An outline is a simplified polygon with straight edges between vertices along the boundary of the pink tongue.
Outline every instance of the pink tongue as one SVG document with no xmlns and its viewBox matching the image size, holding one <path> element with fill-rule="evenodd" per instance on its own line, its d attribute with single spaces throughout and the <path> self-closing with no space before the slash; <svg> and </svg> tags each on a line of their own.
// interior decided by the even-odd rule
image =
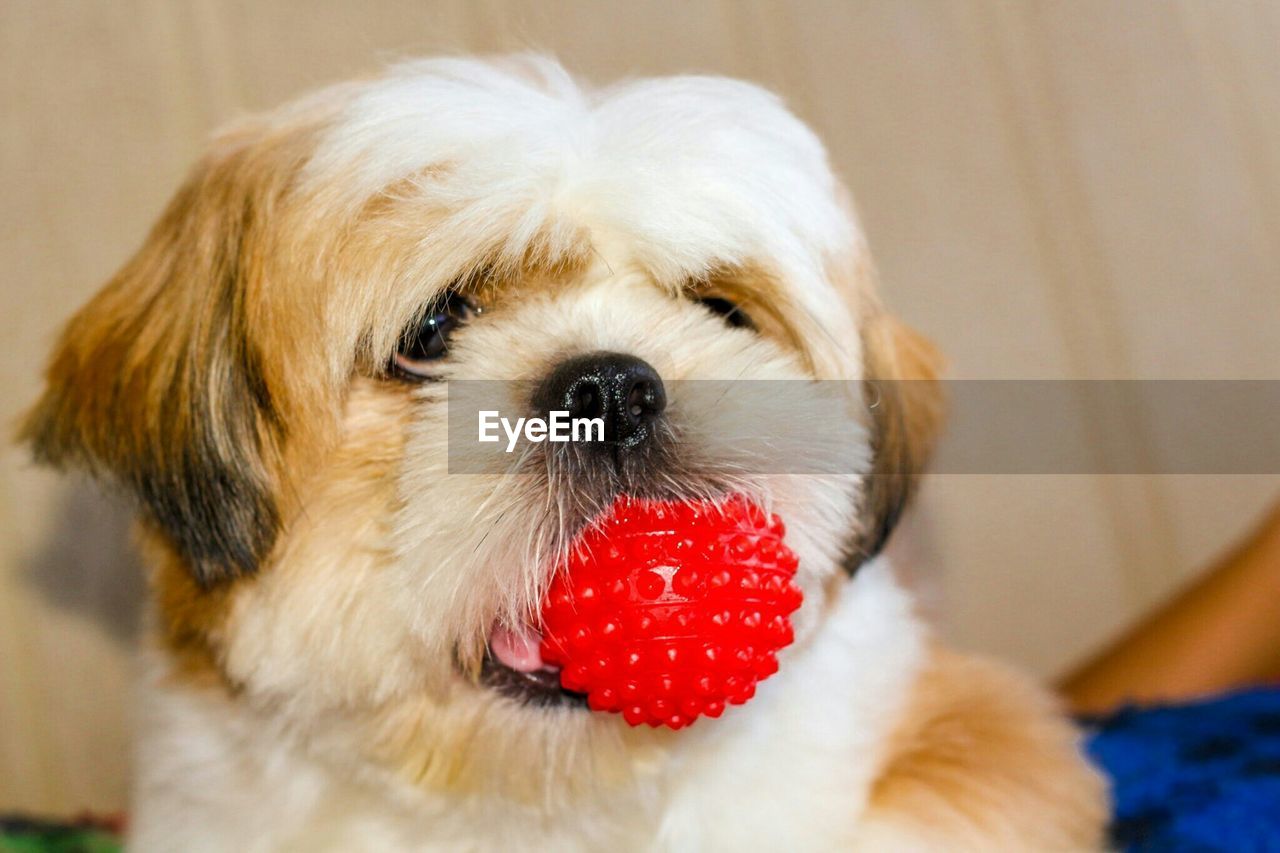
<svg viewBox="0 0 1280 853">
<path fill-rule="evenodd" d="M 489 640 L 490 649 L 499 662 L 516 671 L 527 673 L 536 671 L 546 667 L 541 655 L 540 648 L 542 637 L 538 631 L 526 626 L 517 631 L 501 626 L 495 626 Z"/>
</svg>

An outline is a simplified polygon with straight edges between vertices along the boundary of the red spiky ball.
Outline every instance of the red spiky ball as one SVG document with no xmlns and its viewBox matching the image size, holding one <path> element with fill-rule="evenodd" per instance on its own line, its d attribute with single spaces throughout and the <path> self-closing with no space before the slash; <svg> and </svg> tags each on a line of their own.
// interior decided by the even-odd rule
<svg viewBox="0 0 1280 853">
<path fill-rule="evenodd" d="M 754 695 L 757 683 L 777 671 L 776 652 L 794 639 L 789 616 L 799 607 L 803 595 L 794 582 L 798 559 L 784 543 L 783 522 L 743 498 L 734 498 L 719 505 L 698 501 L 671 503 L 622 498 L 603 521 L 586 531 L 554 577 L 542 606 L 543 638 L 540 652 L 547 663 L 560 666 L 563 687 L 585 694 L 592 710 L 620 712 L 629 724 L 683 728 L 700 716 L 719 717 L 727 704 L 742 704 Z"/>
</svg>

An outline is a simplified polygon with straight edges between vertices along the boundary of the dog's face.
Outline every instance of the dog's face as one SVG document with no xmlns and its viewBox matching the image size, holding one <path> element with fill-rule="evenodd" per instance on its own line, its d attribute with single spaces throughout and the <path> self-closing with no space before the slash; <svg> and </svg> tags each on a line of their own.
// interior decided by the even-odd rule
<svg viewBox="0 0 1280 853">
<path fill-rule="evenodd" d="M 549 679 L 512 670 L 489 646 L 495 629 L 522 631 L 572 540 L 622 494 L 671 499 L 749 496 L 785 518 L 806 601 L 795 618 L 798 648 L 821 626 L 825 599 L 847 569 L 879 548 L 903 504 L 937 412 L 924 386 L 862 392 L 861 379 L 929 376 L 929 353 L 883 314 L 873 296 L 865 250 L 817 140 L 764 91 L 724 80 L 679 77 L 584 93 L 549 61 L 523 58 L 490 63 L 452 61 L 409 64 L 376 81 L 335 88 L 224 135 L 178 194 L 140 252 L 71 323 L 51 364 L 48 389 L 26 429 L 43 459 L 89 467 L 137 495 L 153 564 L 160 637 L 177 664 L 174 676 L 217 686 L 329 757 L 433 786 L 492 786 L 542 796 L 549 776 L 589 786 L 628 780 L 628 757 L 684 734 L 630 731 L 618 717 L 591 713 Z M 599 448 L 541 443 L 504 458 L 461 445 L 450 428 L 449 399 L 470 380 L 496 380 L 503 415 L 529 416 L 564 407 L 604 417 L 612 440 Z M 773 380 L 788 392 L 730 399 L 695 380 Z M 847 440 L 806 448 L 803 423 L 819 423 Z M 814 455 L 807 473 L 788 472 L 779 454 Z M 584 748 L 592 752 L 596 774 L 569 770 Z"/>
</svg>

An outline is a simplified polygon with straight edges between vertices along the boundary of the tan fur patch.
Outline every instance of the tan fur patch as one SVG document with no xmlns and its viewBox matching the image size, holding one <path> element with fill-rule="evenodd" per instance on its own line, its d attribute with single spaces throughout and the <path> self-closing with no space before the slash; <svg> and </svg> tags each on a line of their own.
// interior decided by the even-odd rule
<svg viewBox="0 0 1280 853">
<path fill-rule="evenodd" d="M 305 420 L 297 416 L 300 378 L 312 371 L 289 372 L 282 366 L 298 363 L 293 342 L 317 337 L 301 333 L 305 318 L 316 311 L 294 310 L 286 324 L 266 314 L 267 304 L 297 310 L 296 300 L 262 298 L 259 289 L 268 279 L 277 291 L 297 283 L 298 275 L 270 271 L 290 255 L 279 246 L 274 221 L 292 178 L 310 147 L 306 128 L 280 129 L 251 125 L 225 136 L 178 192 L 138 253 L 67 325 L 47 373 L 48 389 L 26 422 L 23 432 L 41 459 L 60 465 L 81 465 L 128 488 L 138 496 L 154 529 L 162 531 L 205 586 L 251 570 L 271 545 L 279 522 L 290 512 L 288 491 L 281 489 L 283 436 Z M 292 454 L 309 447 L 305 427 L 287 443 Z"/>
<path fill-rule="evenodd" d="M 864 558 L 879 553 L 913 495 L 942 428 L 944 403 L 938 379 L 941 368 L 941 356 L 925 338 L 889 314 L 877 309 L 864 323 L 865 393 L 873 422 L 872 445 L 874 461 L 863 499 L 863 533 L 859 545 Z"/>
<path fill-rule="evenodd" d="M 170 653 L 172 662 L 170 677 L 197 686 L 232 687 L 218 664 L 214 638 L 220 635 L 224 627 L 230 605 L 232 586 L 225 585 L 210 589 L 201 588 L 179 556 L 175 554 L 162 537 L 154 533 L 143 532 L 141 539 L 148 564 L 152 567 L 150 582 L 157 613 L 156 639 Z"/>
<path fill-rule="evenodd" d="M 945 366 L 942 356 L 929 340 L 886 310 L 878 294 L 877 273 L 866 247 L 859 242 L 851 254 L 828 259 L 826 274 L 850 313 L 857 319 L 860 334 L 864 402 L 870 413 L 874 464 L 867 481 L 862 508 L 862 529 L 854 559 L 865 559 L 879 553 L 913 495 L 945 423 L 945 402 L 939 380 Z M 840 203 L 852 212 L 851 202 L 842 189 Z"/>
<path fill-rule="evenodd" d="M 873 790 L 867 817 L 874 822 L 905 826 L 947 849 L 965 849 L 1004 838 L 1018 849 L 1053 850 L 1098 849 L 1106 811 L 1105 785 L 1099 774 L 1088 766 L 1078 746 L 1079 734 L 1061 716 L 1047 694 L 1021 676 L 989 662 L 935 648 L 930 666 L 921 675 L 907 709 L 890 743 L 886 764 Z"/>
</svg>

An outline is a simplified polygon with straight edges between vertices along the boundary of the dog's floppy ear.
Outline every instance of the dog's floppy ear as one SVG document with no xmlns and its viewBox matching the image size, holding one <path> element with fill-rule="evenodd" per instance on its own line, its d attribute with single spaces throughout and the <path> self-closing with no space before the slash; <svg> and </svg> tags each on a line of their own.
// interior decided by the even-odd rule
<svg viewBox="0 0 1280 853">
<path fill-rule="evenodd" d="M 871 416 L 873 462 L 864 490 L 860 535 L 855 544 L 854 565 L 879 553 L 906 508 L 942 427 L 944 404 L 938 379 L 942 362 L 939 353 L 924 337 L 878 307 L 863 325 L 865 369 L 864 394 Z"/>
<path fill-rule="evenodd" d="M 46 389 L 21 430 L 38 460 L 61 467 L 80 467 L 124 487 L 139 499 L 145 518 L 166 535 L 203 586 L 253 571 L 275 539 L 280 516 L 272 490 L 275 451 L 283 437 L 283 420 L 265 374 L 263 354 L 252 333 L 250 316 L 254 276 L 261 276 L 267 222 L 287 176 L 254 161 L 252 142 L 243 139 L 208 156 L 180 189 L 138 253 L 66 326 L 48 367 Z"/>
</svg>

